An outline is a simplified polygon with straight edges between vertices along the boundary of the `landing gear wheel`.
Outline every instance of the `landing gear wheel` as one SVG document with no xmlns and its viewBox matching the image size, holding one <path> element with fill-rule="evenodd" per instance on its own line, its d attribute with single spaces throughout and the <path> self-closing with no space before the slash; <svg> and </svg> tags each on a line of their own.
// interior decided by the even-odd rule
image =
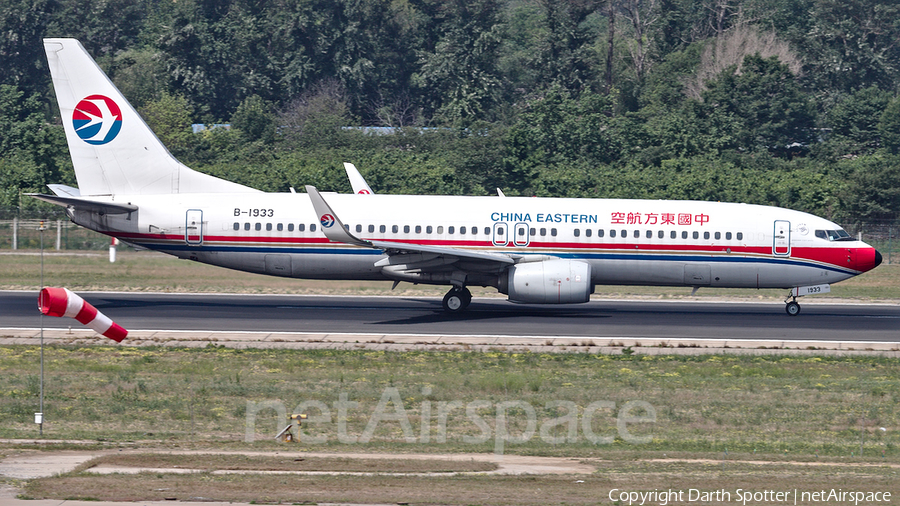
<svg viewBox="0 0 900 506">
<path fill-rule="evenodd" d="M 799 303 L 792 301 L 787 303 L 785 309 L 787 314 L 791 316 L 796 316 L 800 313 L 801 309 Z"/>
<path fill-rule="evenodd" d="M 472 296 L 468 289 L 464 287 L 458 288 L 454 287 L 443 297 L 442 305 L 444 310 L 449 313 L 459 313 L 465 310 L 471 301 Z"/>
</svg>

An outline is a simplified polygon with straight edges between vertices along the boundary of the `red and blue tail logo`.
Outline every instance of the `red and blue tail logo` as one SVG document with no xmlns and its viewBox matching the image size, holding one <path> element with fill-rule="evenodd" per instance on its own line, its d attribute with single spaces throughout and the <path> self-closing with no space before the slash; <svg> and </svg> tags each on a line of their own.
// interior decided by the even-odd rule
<svg viewBox="0 0 900 506">
<path fill-rule="evenodd" d="M 329 228 L 333 226 L 335 222 L 335 219 L 333 215 L 329 214 L 325 214 L 320 217 L 320 221 L 321 225 L 325 228 Z"/>
<path fill-rule="evenodd" d="M 106 144 L 114 139 L 121 130 L 122 122 L 122 116 L 119 106 L 111 99 L 102 95 L 91 95 L 83 99 L 76 105 L 73 115 L 72 120 L 75 131 L 80 138 L 89 144 L 96 145 Z"/>
</svg>

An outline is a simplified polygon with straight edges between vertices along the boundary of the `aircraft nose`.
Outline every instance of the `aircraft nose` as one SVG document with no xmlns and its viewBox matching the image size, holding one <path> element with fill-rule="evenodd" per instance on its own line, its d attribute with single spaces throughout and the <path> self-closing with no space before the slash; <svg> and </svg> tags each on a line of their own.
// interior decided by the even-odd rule
<svg viewBox="0 0 900 506">
<path fill-rule="evenodd" d="M 874 247 L 858 248 L 855 252 L 856 262 L 855 260 L 856 270 L 862 272 L 866 272 L 875 268 L 881 264 L 883 260 L 882 255 Z"/>
</svg>

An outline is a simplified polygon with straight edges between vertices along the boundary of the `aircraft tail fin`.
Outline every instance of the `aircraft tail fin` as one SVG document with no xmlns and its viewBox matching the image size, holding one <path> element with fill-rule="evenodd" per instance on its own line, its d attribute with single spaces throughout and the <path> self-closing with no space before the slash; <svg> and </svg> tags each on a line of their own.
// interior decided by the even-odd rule
<svg viewBox="0 0 900 506">
<path fill-rule="evenodd" d="M 91 196 L 126 194 L 160 194 L 205 192 L 220 193 L 253 192 L 257 190 L 194 171 L 175 159 L 79 42 L 74 39 L 44 39 L 44 46 L 81 196 Z"/>
</svg>

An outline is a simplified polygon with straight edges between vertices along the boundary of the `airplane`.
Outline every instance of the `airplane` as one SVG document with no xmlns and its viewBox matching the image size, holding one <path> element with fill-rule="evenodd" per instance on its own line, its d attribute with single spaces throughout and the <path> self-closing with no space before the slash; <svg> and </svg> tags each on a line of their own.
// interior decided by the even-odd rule
<svg viewBox="0 0 900 506">
<path fill-rule="evenodd" d="M 471 301 L 470 286 L 494 287 L 513 303 L 560 304 L 588 302 L 596 285 L 639 285 L 699 287 L 772 288 L 791 290 L 784 300 L 788 315 L 800 314 L 799 297 L 830 292 L 830 285 L 874 269 L 883 261 L 880 253 L 831 221 L 803 212 L 770 206 L 698 201 L 514 197 L 403 195 L 374 194 L 360 175 L 352 194 L 323 193 L 308 185 L 305 193 L 267 193 L 189 169 L 173 157 L 76 39 L 44 39 L 44 43 L 78 186 L 48 185 L 54 195 L 32 194 L 37 198 L 66 207 L 67 216 L 77 224 L 137 246 L 204 263 L 255 273 L 296 278 L 336 280 L 384 280 L 450 286 L 441 304 L 449 314 L 464 311 Z"/>
</svg>

